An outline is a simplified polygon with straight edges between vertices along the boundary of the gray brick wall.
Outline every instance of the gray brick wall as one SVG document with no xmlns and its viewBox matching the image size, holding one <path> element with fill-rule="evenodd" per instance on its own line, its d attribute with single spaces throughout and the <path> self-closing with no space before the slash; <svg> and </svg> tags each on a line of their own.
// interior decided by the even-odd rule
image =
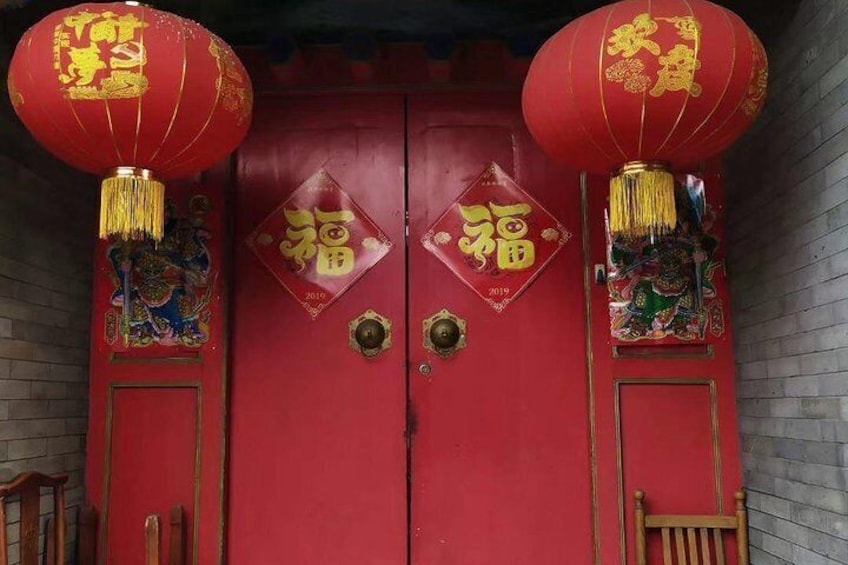
<svg viewBox="0 0 848 565">
<path fill-rule="evenodd" d="M 769 48 L 772 75 L 769 98 L 764 115 L 751 133 L 730 153 L 727 162 L 730 279 L 733 302 L 738 368 L 738 393 L 745 479 L 749 493 L 751 554 L 753 565 L 848 565 L 848 32 L 848 0 L 802 0 L 791 22 Z"/>
<path fill-rule="evenodd" d="M 75 539 L 76 509 L 84 500 L 85 435 L 87 428 L 87 410 L 91 269 L 96 228 L 97 180 L 74 172 L 40 150 L 13 115 L 4 86 L 9 50 L 0 47 L 0 481 L 6 481 L 23 471 L 36 470 L 49 474 L 68 474 L 69 540 Z M 18 563 L 19 509 L 13 503 L 9 517 L 10 563 Z M 42 497 L 42 512 L 52 510 L 52 499 Z"/>
</svg>

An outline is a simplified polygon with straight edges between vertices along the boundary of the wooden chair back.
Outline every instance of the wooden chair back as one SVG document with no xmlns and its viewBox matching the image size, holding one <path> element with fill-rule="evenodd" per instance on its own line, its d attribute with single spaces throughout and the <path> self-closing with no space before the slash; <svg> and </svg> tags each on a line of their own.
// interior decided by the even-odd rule
<svg viewBox="0 0 848 565">
<path fill-rule="evenodd" d="M 38 473 L 29 472 L 19 475 L 9 483 L 0 485 L 0 539 L 0 565 L 8 565 L 8 540 L 6 524 L 6 505 L 11 497 L 20 496 L 21 517 L 20 526 L 20 565 L 39 565 L 40 496 L 42 487 L 52 489 L 54 502 L 52 534 L 48 539 L 45 555 L 45 565 L 57 565 L 65 563 L 66 522 L 64 486 L 67 481 L 67 476 L 59 476 L 53 477 Z"/>
<path fill-rule="evenodd" d="M 185 565 L 185 520 L 182 507 L 178 505 L 172 509 L 170 517 L 170 533 L 169 542 L 168 565 Z M 145 539 L 146 565 L 160 565 L 160 559 L 161 537 L 159 519 L 159 515 L 149 515 L 145 522 Z"/>
<path fill-rule="evenodd" d="M 645 495 L 643 491 L 636 491 L 635 497 L 636 565 L 647 565 L 647 530 L 660 530 L 662 538 L 663 565 L 726 565 L 722 531 L 731 530 L 736 532 L 737 558 L 738 565 L 748 565 L 747 513 L 745 507 L 745 493 L 740 491 L 735 494 L 736 508 L 736 516 L 666 515 L 651 515 L 645 513 Z"/>
</svg>

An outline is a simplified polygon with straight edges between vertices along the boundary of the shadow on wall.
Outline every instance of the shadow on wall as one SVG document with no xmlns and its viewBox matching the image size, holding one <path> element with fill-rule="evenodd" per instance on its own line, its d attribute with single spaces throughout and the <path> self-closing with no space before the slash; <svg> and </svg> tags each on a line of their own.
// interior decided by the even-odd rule
<svg viewBox="0 0 848 565">
<path fill-rule="evenodd" d="M 753 1 L 737 0 L 716 2 L 730 8 L 749 24 L 767 48 L 780 36 L 795 16 L 802 0 L 757 0 Z"/>
<path fill-rule="evenodd" d="M 371 34 L 379 41 L 416 40 L 436 34 L 450 34 L 459 38 L 500 39 L 515 37 L 534 38 L 537 44 L 576 17 L 608 4 L 611 0 L 158 0 L 155 7 L 193 19 L 217 33 L 233 45 L 260 45 L 281 34 L 295 36 L 298 41 L 310 43 L 338 43 L 347 33 L 356 32 Z M 778 35 L 797 10 L 800 0 L 713 0 L 739 14 L 766 43 Z M 50 12 L 79 3 L 84 0 L 43 0 L 24 2 L 13 0 L 5 10 L 0 7 L 0 38 L 12 44 L 29 27 Z"/>
</svg>

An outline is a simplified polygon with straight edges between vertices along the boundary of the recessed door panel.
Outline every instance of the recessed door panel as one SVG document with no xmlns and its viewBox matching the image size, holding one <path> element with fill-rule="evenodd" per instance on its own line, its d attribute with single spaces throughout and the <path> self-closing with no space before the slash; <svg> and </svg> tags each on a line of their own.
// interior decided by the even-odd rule
<svg viewBox="0 0 848 565">
<path fill-rule="evenodd" d="M 149 514 L 159 515 L 162 539 L 169 540 L 169 518 L 172 508 L 178 505 L 182 507 L 186 521 L 186 563 L 196 563 L 197 504 L 200 496 L 200 438 L 201 402 L 199 385 L 148 384 L 144 385 L 113 385 L 110 390 L 107 422 L 109 439 L 107 449 L 103 531 L 106 563 L 119 563 L 144 554 L 144 523 Z M 167 542 L 161 548 L 161 558 L 165 557 L 169 548 Z"/>
<path fill-rule="evenodd" d="M 518 93 L 486 93 L 485 97 L 474 94 L 431 94 L 410 97 L 408 114 L 410 327 L 411 405 L 417 425 L 411 452 L 411 550 L 413 565 L 469 565 L 590 563 L 592 559 L 592 523 L 581 244 L 579 174 L 554 167 L 537 150 L 523 126 Z M 499 313 L 420 242 L 440 217 L 493 161 L 572 234 L 561 250 L 525 291 Z M 444 309 L 465 320 L 466 346 L 447 359 L 424 348 L 421 322 Z M 508 264 L 498 263 L 492 275 L 509 287 Z M 461 233 L 440 236 L 444 245 L 459 245 Z M 481 252 L 484 259 L 498 261 L 495 247 Z M 533 227 L 536 202 L 532 214 L 521 216 Z M 473 229 L 464 233 L 473 240 L 482 232 Z M 469 263 L 478 266 L 480 257 L 470 254 Z M 493 226 L 497 223 L 497 210 L 490 209 Z M 495 201 L 500 207 L 522 203 Z M 491 204 L 481 196 L 480 206 Z"/>
</svg>

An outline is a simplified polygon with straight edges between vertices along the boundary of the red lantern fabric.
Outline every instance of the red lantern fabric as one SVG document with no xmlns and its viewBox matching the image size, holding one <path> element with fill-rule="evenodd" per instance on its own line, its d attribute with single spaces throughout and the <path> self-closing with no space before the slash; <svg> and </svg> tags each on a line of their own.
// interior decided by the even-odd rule
<svg viewBox="0 0 848 565">
<path fill-rule="evenodd" d="M 9 91 L 15 111 L 36 139 L 51 152 L 70 165 L 100 176 L 114 174 L 117 168 L 138 187 L 154 177 L 159 181 L 183 177 L 205 170 L 234 150 L 248 132 L 252 109 L 252 87 L 246 71 L 230 47 L 199 24 L 180 17 L 134 3 L 85 4 L 53 12 L 24 34 L 15 52 L 9 70 Z"/>
<path fill-rule="evenodd" d="M 765 101 L 768 73 L 766 54 L 760 40 L 735 13 L 705 0 L 626 0 L 598 9 L 573 21 L 546 42 L 532 62 L 523 91 L 524 118 L 535 139 L 553 158 L 594 173 L 614 173 L 628 161 L 657 162 L 677 167 L 687 167 L 726 150 L 755 121 Z"/>
</svg>

